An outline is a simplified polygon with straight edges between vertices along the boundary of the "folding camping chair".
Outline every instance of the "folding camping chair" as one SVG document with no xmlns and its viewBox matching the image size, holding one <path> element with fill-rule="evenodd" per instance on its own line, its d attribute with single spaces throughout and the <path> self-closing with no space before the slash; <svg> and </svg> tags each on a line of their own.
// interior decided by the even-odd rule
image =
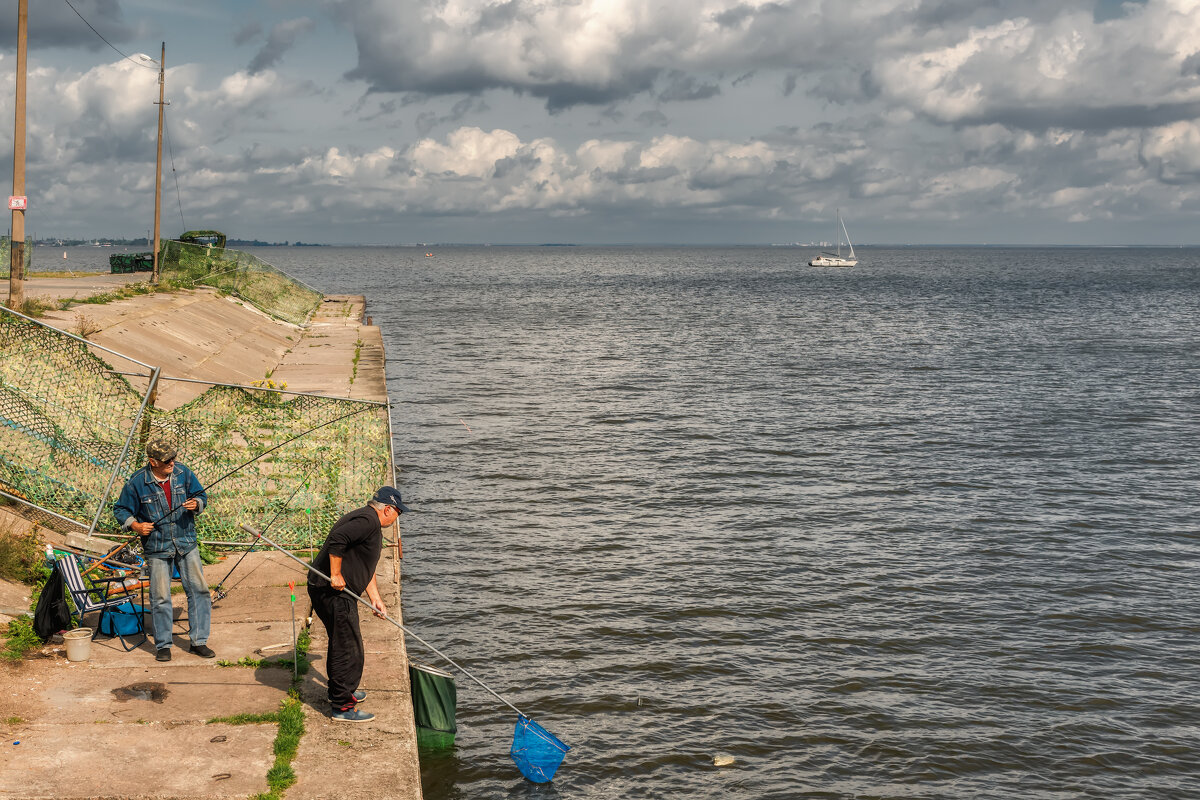
<svg viewBox="0 0 1200 800">
<path fill-rule="evenodd" d="M 137 592 L 124 585 L 124 577 L 93 577 L 92 581 L 96 586 L 89 588 L 83 579 L 76 557 L 68 554 L 57 559 L 56 566 L 60 569 L 81 627 L 84 615 L 97 611 L 101 613 L 91 638 L 96 638 L 104 626 L 105 618 L 109 620 L 113 634 L 119 638 L 125 651 L 130 651 L 147 640 L 143 618 L 144 600 L 144 589 L 141 585 Z M 122 621 L 131 616 L 135 619 L 134 630 L 128 633 L 122 632 Z M 131 644 L 125 637 L 140 634 L 141 638 Z M 131 608 L 128 612 L 116 607 L 129 603 Z M 135 604 L 134 599 L 141 601 Z"/>
</svg>

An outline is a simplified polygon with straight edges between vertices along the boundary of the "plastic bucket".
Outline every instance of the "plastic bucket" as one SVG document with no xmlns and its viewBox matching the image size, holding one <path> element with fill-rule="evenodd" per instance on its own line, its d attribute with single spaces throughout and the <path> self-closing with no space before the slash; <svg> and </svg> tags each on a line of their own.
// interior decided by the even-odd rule
<svg viewBox="0 0 1200 800">
<path fill-rule="evenodd" d="M 91 628 L 77 628 L 63 633 L 63 639 L 66 646 L 66 653 L 68 661 L 87 661 L 90 656 L 91 639 L 93 632 Z"/>
</svg>

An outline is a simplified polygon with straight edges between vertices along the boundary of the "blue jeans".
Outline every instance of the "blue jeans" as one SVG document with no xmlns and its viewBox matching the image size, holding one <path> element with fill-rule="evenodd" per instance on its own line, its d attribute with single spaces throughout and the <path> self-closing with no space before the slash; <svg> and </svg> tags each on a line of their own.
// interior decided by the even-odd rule
<svg viewBox="0 0 1200 800">
<path fill-rule="evenodd" d="M 209 590 L 204 578 L 202 561 L 197 547 L 185 555 L 177 558 L 181 581 L 187 597 L 190 630 L 189 637 L 193 646 L 206 644 L 209 634 L 212 604 Z M 145 559 L 150 575 L 150 602 L 156 650 L 171 646 L 173 639 L 173 609 L 170 592 L 173 560 L 149 557 Z"/>
</svg>

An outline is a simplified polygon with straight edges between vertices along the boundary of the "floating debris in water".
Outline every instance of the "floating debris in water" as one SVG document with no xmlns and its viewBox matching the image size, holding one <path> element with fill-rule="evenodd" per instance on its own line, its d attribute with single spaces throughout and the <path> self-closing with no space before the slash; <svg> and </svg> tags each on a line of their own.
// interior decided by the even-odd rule
<svg viewBox="0 0 1200 800">
<path fill-rule="evenodd" d="M 735 758 L 730 755 L 716 755 L 713 759 L 714 766 L 719 767 L 732 766 L 735 762 Z"/>
</svg>

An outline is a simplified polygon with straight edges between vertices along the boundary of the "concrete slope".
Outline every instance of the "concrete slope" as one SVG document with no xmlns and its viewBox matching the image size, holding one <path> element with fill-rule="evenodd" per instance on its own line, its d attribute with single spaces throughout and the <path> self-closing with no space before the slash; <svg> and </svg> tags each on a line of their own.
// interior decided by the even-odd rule
<svg viewBox="0 0 1200 800">
<path fill-rule="evenodd" d="M 277 710 L 292 682 L 289 670 L 223 666 L 187 653 L 186 600 L 175 595 L 176 618 L 174 659 L 165 664 L 156 661 L 150 642 L 126 653 L 115 639 L 96 639 L 86 662 L 67 661 L 63 644 L 51 645 L 16 665 L 0 664 L 0 798 L 244 798 L 266 790 L 276 726 L 209 723 L 212 718 Z M 206 289 L 142 296 L 103 305 L 84 305 L 48 313 L 44 321 L 162 369 L 166 377 L 244 384 L 267 377 L 291 390 L 386 401 L 382 340 L 378 329 L 362 323 L 363 297 L 331 297 L 304 329 L 275 320 L 244 304 Z M 364 708 L 378 715 L 373 722 L 355 725 L 332 722 L 325 696 L 325 633 L 319 620 L 313 624 L 312 670 L 302 684 L 306 730 L 293 766 L 298 782 L 285 794 L 289 799 L 361 796 L 409 800 L 422 797 L 404 639 L 395 627 L 361 610 L 367 656 Z M 310 615 L 302 568 L 280 554 L 254 552 L 227 578 L 240 553 L 206 570 L 210 587 L 223 581 L 228 597 L 216 603 L 210 645 L 225 661 L 291 655 L 293 610 L 298 626 Z M 392 616 L 401 620 L 400 567 L 389 547 L 377 575 Z M 200 394 L 206 385 L 164 381 L 157 403 L 173 408 Z M 36 278 L 26 284 L 27 295 L 50 295 Z M 60 544 L 65 537 L 46 531 L 44 538 Z M 296 604 L 290 601 L 289 581 L 295 582 Z M 104 276 L 103 285 L 128 276 Z M 16 587 L 2 596 L 23 596 Z"/>
</svg>

